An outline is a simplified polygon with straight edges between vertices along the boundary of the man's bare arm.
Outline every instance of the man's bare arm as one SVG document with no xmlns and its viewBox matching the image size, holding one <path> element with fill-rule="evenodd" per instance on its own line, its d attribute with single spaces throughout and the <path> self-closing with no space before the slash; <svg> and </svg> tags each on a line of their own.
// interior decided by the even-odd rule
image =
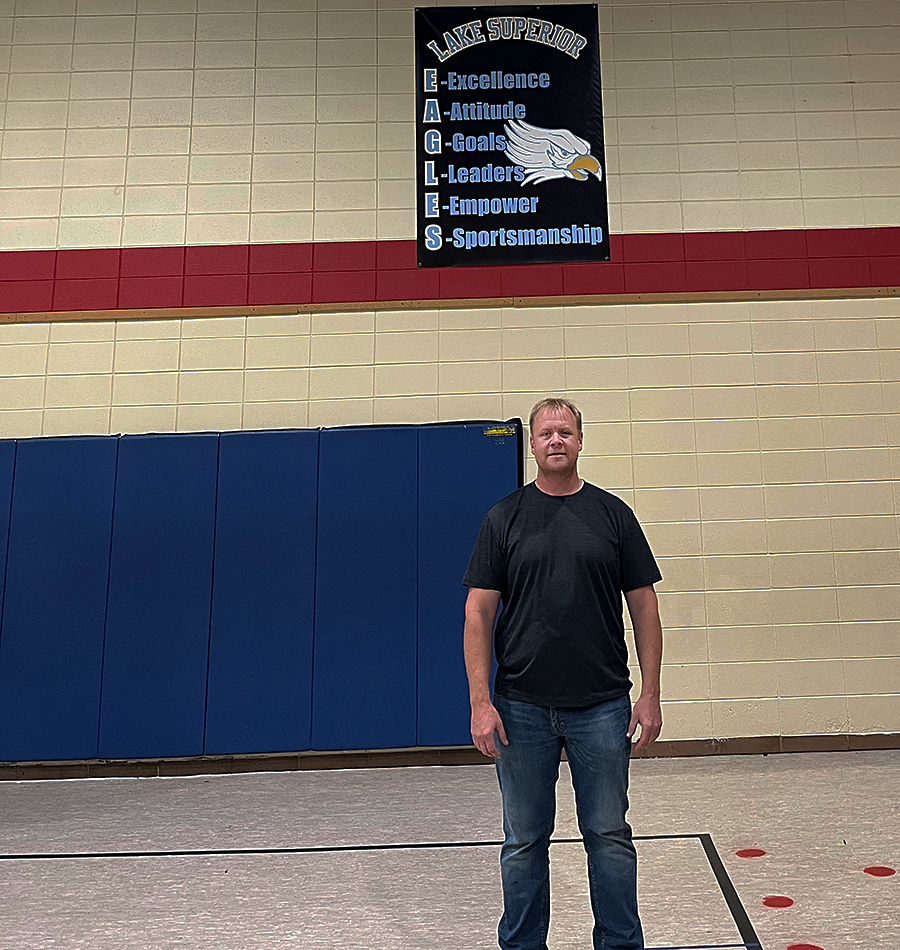
<svg viewBox="0 0 900 950">
<path fill-rule="evenodd" d="M 638 725 L 642 728 L 636 749 L 646 749 L 657 739 L 662 727 L 662 716 L 660 702 L 660 676 L 662 653 L 662 632 L 656 594 L 652 585 L 625 592 L 625 598 L 631 616 L 638 659 L 641 670 L 642 687 L 640 696 L 634 707 L 628 734 L 629 738 L 633 736 Z"/>
<path fill-rule="evenodd" d="M 471 728 L 474 745 L 485 755 L 496 758 L 500 755 L 493 738 L 495 731 L 503 744 L 508 744 L 501 718 L 490 700 L 490 680 L 493 628 L 500 600 L 500 592 L 491 590 L 471 588 L 468 595 L 465 612 L 464 653 L 470 692 L 470 700 L 472 712 Z"/>
</svg>

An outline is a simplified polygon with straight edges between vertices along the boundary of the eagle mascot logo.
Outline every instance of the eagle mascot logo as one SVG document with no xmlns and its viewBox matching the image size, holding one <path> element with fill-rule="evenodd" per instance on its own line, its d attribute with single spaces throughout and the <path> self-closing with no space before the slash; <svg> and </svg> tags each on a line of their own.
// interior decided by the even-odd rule
<svg viewBox="0 0 900 950">
<path fill-rule="evenodd" d="M 509 143 L 505 153 L 512 162 L 523 167 L 528 172 L 521 184 L 541 183 L 550 179 L 568 177 L 578 181 L 586 181 L 591 173 L 600 180 L 602 176 L 601 165 L 591 153 L 590 143 L 565 129 L 547 129 L 538 127 L 522 121 L 512 120 L 505 125 Z"/>
</svg>

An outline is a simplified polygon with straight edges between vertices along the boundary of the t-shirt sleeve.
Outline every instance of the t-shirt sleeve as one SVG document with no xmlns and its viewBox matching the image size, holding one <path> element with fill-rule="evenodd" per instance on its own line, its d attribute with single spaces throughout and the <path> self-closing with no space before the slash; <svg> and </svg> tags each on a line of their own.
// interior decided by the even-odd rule
<svg viewBox="0 0 900 950">
<path fill-rule="evenodd" d="M 497 536 L 489 514 L 484 519 L 480 530 L 466 571 L 462 583 L 469 588 L 492 590 L 503 592 L 506 588 L 506 567 Z"/>
<path fill-rule="evenodd" d="M 626 507 L 623 511 L 621 517 L 620 569 L 621 589 L 625 592 L 654 584 L 663 578 L 659 569 L 643 531 L 633 511 Z"/>
</svg>

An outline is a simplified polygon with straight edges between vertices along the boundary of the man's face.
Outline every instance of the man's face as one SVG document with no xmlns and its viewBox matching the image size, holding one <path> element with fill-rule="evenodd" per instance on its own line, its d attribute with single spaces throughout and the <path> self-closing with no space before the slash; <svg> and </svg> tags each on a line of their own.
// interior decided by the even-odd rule
<svg viewBox="0 0 900 950">
<path fill-rule="evenodd" d="M 530 440 L 531 450 L 540 471 L 545 474 L 554 476 L 568 475 L 575 471 L 578 456 L 582 448 L 583 436 L 578 432 L 575 417 L 569 409 L 555 410 L 547 408 L 540 411 L 536 417 Z"/>
</svg>

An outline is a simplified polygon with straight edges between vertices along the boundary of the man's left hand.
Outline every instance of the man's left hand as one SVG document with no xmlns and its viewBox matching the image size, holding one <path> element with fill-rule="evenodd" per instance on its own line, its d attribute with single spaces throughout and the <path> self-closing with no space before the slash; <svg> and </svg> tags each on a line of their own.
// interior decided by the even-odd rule
<svg viewBox="0 0 900 950">
<path fill-rule="evenodd" d="M 631 720 L 627 734 L 629 740 L 634 736 L 637 726 L 640 725 L 640 736 L 635 746 L 637 750 L 647 749 L 659 736 L 662 726 L 662 716 L 659 698 L 641 695 L 633 708 Z"/>
</svg>

